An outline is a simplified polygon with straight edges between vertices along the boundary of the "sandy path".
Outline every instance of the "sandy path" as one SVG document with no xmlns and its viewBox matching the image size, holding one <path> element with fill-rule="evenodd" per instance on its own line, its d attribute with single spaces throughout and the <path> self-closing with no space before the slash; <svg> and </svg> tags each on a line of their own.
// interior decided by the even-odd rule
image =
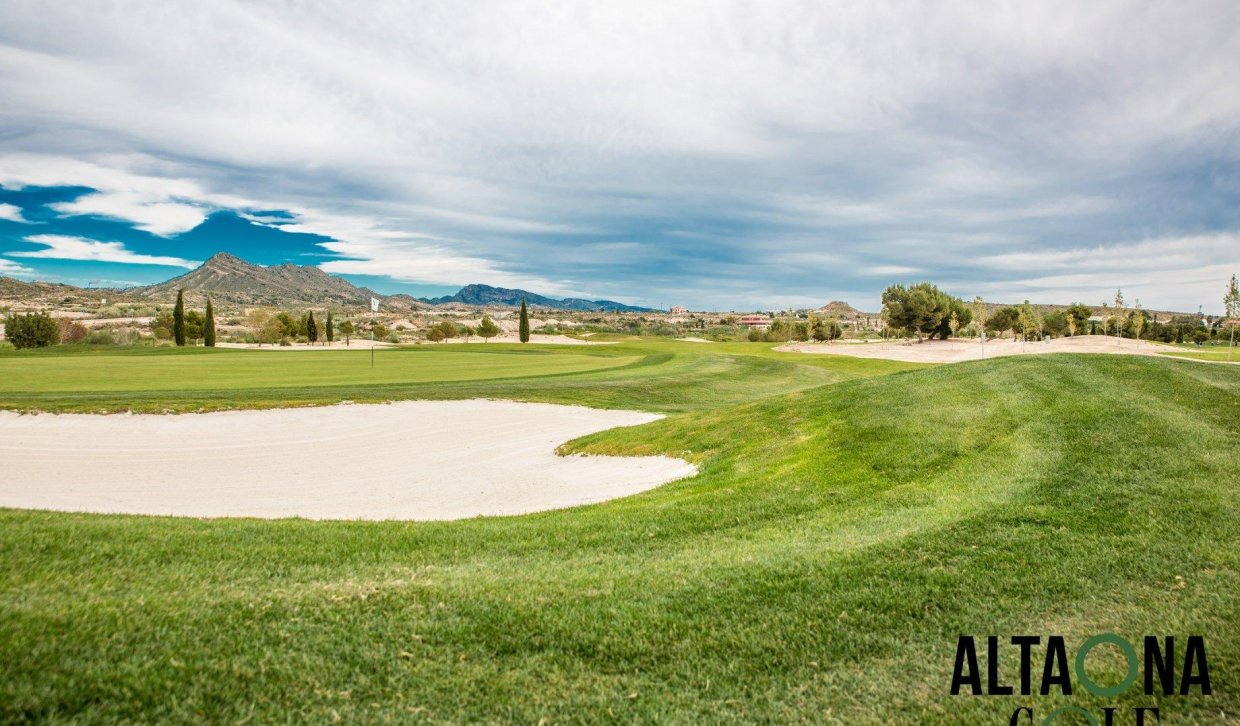
<svg viewBox="0 0 1240 726">
<path fill-rule="evenodd" d="M 573 438 L 613 427 L 642 424 L 661 418 L 657 414 L 502 401 L 414 401 L 389 404 L 172 415 L 23 415 L 0 411 L 0 506 L 51 510 L 212 517 L 441 520 L 476 516 L 518 514 L 590 503 L 634 494 L 696 473 L 695 466 L 671 457 L 556 456 L 555 447 Z"/>
<path fill-rule="evenodd" d="M 797 343 L 776 347 L 777 351 L 842 355 L 864 358 L 875 358 L 910 362 L 949 363 L 981 359 L 983 347 L 973 339 L 953 339 L 948 341 L 928 340 L 920 342 L 903 341 L 899 342 Z M 1010 340 L 990 340 L 985 345 L 985 358 L 1013 355 L 1061 353 L 1095 353 L 1157 356 L 1164 352 L 1181 352 L 1185 349 L 1149 341 L 1139 341 L 1103 336 L 1078 336 L 1067 338 L 1059 338 L 1048 341 L 1023 343 Z"/>
</svg>

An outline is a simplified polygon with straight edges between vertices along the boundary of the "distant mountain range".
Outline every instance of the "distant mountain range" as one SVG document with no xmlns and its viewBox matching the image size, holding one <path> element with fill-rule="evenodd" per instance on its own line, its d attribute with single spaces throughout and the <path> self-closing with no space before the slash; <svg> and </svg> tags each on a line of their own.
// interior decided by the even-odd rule
<svg viewBox="0 0 1240 726">
<path fill-rule="evenodd" d="M 433 305 L 458 304 L 469 306 L 519 306 L 523 299 L 532 307 L 574 311 L 603 312 L 654 312 L 652 308 L 639 307 L 608 300 L 590 300 L 579 298 L 556 299 L 519 289 L 499 288 L 481 284 L 471 284 L 464 287 L 454 295 L 420 300 Z"/>
<path fill-rule="evenodd" d="M 187 301 L 198 304 L 209 295 L 218 301 L 244 305 L 317 305 L 368 306 L 372 297 L 382 300 L 385 309 L 391 311 L 407 311 L 439 305 L 482 306 L 518 306 L 523 296 L 531 307 L 578 311 L 652 311 L 643 308 L 606 300 L 595 301 L 573 298 L 559 300 L 522 290 L 499 288 L 478 284 L 467 285 L 454 295 L 432 299 L 420 299 L 404 294 L 386 296 L 327 273 L 315 266 L 301 266 L 289 263 L 266 267 L 250 263 L 228 253 L 217 253 L 197 268 L 185 274 L 157 284 L 118 290 L 109 288 L 106 293 L 118 300 L 144 300 L 167 302 L 175 299 L 178 290 L 184 290 Z M 19 298 L 74 297 L 98 297 L 105 289 L 85 289 L 67 285 L 24 281 L 0 277 L 0 295 Z"/>
</svg>

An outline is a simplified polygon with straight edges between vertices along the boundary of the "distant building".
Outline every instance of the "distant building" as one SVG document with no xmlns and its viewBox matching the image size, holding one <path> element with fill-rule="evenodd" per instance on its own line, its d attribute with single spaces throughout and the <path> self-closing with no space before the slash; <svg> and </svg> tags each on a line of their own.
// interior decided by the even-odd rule
<svg viewBox="0 0 1240 726">
<path fill-rule="evenodd" d="M 668 311 L 672 314 L 684 314 L 688 312 L 686 308 L 682 306 L 674 306 Z"/>
<path fill-rule="evenodd" d="M 738 321 L 739 325 L 745 326 L 751 329 L 766 330 L 770 328 L 772 321 L 768 316 L 757 314 L 742 315 Z"/>
</svg>

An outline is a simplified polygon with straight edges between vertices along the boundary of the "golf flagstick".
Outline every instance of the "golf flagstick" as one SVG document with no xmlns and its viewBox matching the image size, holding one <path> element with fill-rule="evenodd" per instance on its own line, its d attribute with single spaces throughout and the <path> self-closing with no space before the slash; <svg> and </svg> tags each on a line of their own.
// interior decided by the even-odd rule
<svg viewBox="0 0 1240 726">
<path fill-rule="evenodd" d="M 372 368 L 374 368 L 374 319 L 373 314 L 378 312 L 380 301 L 371 296 L 370 303 L 372 314 L 372 319 L 370 327 L 371 353 L 371 360 Z"/>
</svg>

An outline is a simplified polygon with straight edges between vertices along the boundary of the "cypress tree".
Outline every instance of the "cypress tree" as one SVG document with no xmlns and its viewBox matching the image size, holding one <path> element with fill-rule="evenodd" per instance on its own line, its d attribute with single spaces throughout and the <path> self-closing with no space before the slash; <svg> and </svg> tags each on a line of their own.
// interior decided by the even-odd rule
<svg viewBox="0 0 1240 726">
<path fill-rule="evenodd" d="M 186 328 L 183 295 L 183 290 L 178 290 L 177 298 L 173 313 L 173 336 L 175 343 L 178 347 L 182 347 L 186 345 Z"/>
<path fill-rule="evenodd" d="M 216 341 L 216 328 L 212 302 L 208 296 L 206 307 L 205 318 L 203 327 L 204 329 L 204 345 L 207 347 L 215 347 Z"/>
<path fill-rule="evenodd" d="M 317 326 L 313 315 L 313 311 L 309 311 L 307 321 L 307 338 L 310 344 L 317 342 L 318 336 Z"/>
<path fill-rule="evenodd" d="M 523 296 L 520 310 L 519 333 L 520 342 L 525 343 L 529 342 L 530 338 L 530 332 L 528 312 L 526 301 Z"/>
<path fill-rule="evenodd" d="M 325 324 L 326 336 L 326 340 L 329 345 L 334 342 L 334 333 L 332 312 L 328 310 Z"/>
</svg>

